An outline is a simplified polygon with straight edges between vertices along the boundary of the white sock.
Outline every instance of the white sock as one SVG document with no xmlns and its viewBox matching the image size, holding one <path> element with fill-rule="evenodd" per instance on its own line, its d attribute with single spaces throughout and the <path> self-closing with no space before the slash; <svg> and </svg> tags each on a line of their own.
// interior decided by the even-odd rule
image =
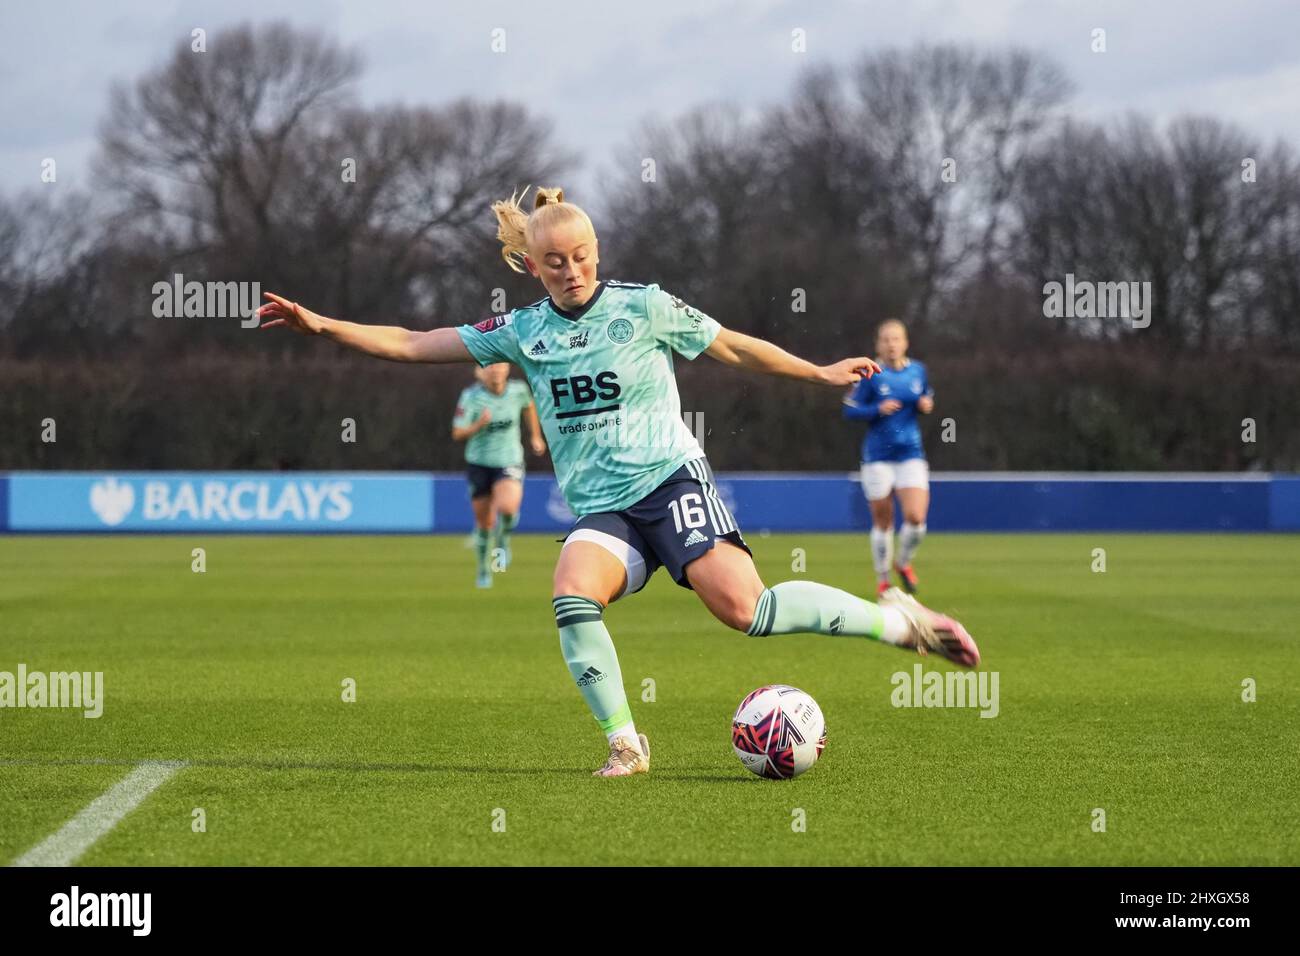
<svg viewBox="0 0 1300 956">
<path fill-rule="evenodd" d="M 893 534 L 892 529 L 878 529 L 873 525 L 870 534 L 871 547 L 873 559 L 873 565 L 877 575 L 887 580 L 891 567 L 893 548 Z"/>
<path fill-rule="evenodd" d="M 607 732 L 607 740 L 611 745 L 615 738 L 621 736 L 628 737 L 637 749 L 640 750 L 639 738 L 633 722 L 629 722 Z"/>
<path fill-rule="evenodd" d="M 894 607 L 880 605 L 883 619 L 883 630 L 880 640 L 885 643 L 902 646 L 907 638 L 910 630 L 910 626 L 901 611 Z"/>
<path fill-rule="evenodd" d="M 898 558 L 900 566 L 907 567 L 911 562 L 927 531 L 927 525 L 923 523 L 919 524 L 904 523 L 901 528 L 899 538 Z"/>
</svg>

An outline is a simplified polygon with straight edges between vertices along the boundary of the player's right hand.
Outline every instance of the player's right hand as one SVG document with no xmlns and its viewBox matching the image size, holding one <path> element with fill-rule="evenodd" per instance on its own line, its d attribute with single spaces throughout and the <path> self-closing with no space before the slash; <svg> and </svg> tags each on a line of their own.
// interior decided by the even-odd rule
<svg viewBox="0 0 1300 956">
<path fill-rule="evenodd" d="M 902 403 L 898 400 L 894 399 L 886 399 L 881 402 L 878 407 L 879 414 L 888 415 L 892 414 L 902 407 Z"/>
<path fill-rule="evenodd" d="M 485 408 L 481 412 L 476 421 L 476 427 L 481 428 L 485 427 L 491 420 L 491 414 L 489 410 Z"/>
<path fill-rule="evenodd" d="M 271 300 L 259 308 L 256 313 L 259 319 L 265 319 L 269 317 L 271 321 L 262 321 L 259 328 L 267 328 L 277 326 L 285 326 L 300 334 L 309 335 L 319 334 L 324 330 L 325 318 L 289 300 L 269 292 L 263 292 L 264 297 Z"/>
<path fill-rule="evenodd" d="M 864 357 L 844 359 L 845 360 L 818 369 L 818 381 L 822 384 L 837 386 L 852 385 L 881 371 L 880 366 L 870 358 Z"/>
</svg>

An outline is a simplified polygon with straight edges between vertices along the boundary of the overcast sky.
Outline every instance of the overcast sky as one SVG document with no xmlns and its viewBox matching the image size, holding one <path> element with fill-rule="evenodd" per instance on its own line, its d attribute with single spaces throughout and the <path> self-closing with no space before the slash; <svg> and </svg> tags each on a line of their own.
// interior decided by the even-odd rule
<svg viewBox="0 0 1300 956">
<path fill-rule="evenodd" d="M 366 65 L 358 94 L 366 102 L 435 103 L 463 95 L 516 98 L 554 121 L 557 137 L 582 152 L 586 165 L 569 197 L 581 202 L 579 193 L 644 117 L 670 118 L 701 102 L 721 100 L 756 106 L 781 99 L 800 70 L 817 63 L 845 63 L 864 50 L 924 41 L 1024 46 L 1057 59 L 1078 87 L 1072 105 L 1080 115 L 1103 119 L 1133 108 L 1161 118 L 1194 111 L 1232 120 L 1269 141 L 1280 135 L 1300 145 L 1300 4 L 1293 0 L 900 0 L 653 0 L 567 0 L 563 3 L 411 0 L 300 2 L 293 0 L 112 0 L 45 0 L 37 4 L 0 0 L 0 190 L 38 186 L 41 158 L 57 158 L 59 184 L 93 186 L 88 167 L 109 84 L 157 67 L 196 26 L 212 34 L 225 25 L 281 19 L 323 30 L 362 52 Z M 490 52 L 491 30 L 506 29 L 507 53 Z M 1091 52 L 1091 30 L 1107 30 L 1107 53 Z M 807 53 L 791 52 L 791 30 L 806 30 Z"/>
</svg>

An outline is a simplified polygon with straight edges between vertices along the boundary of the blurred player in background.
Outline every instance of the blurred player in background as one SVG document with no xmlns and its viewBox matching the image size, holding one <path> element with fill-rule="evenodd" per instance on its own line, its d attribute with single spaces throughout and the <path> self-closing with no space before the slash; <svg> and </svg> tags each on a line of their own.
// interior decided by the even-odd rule
<svg viewBox="0 0 1300 956">
<path fill-rule="evenodd" d="M 869 429 L 861 445 L 861 483 L 869 504 L 872 518 L 871 545 L 878 594 L 888 590 L 891 565 L 908 593 L 916 593 L 919 583 L 911 562 L 925 534 L 929 499 L 928 464 L 924 454 L 917 414 L 929 414 L 935 405 L 925 365 L 907 357 L 908 341 L 905 324 L 893 318 L 883 321 L 877 330 L 876 351 L 881 373 L 857 382 L 844 401 L 844 418 L 869 422 Z M 895 553 L 893 497 L 897 495 L 903 519 Z"/>
<path fill-rule="evenodd" d="M 504 570 L 510 563 L 509 535 L 517 523 L 523 494 L 524 454 L 521 439 L 521 424 L 527 424 L 531 451 L 538 456 L 546 452 L 532 395 L 526 383 L 509 378 L 510 364 L 501 361 L 475 370 L 477 383 L 465 389 L 458 398 L 452 429 L 453 440 L 466 442 L 465 454 L 470 497 L 475 521 L 474 542 L 477 561 L 477 587 L 488 588 L 492 585 L 492 555 L 500 556 L 499 570 Z"/>
</svg>

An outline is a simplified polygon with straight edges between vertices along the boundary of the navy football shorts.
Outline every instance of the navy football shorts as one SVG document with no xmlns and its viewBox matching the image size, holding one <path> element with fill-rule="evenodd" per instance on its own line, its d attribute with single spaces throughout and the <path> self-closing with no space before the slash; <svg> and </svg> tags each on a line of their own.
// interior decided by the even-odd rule
<svg viewBox="0 0 1300 956">
<path fill-rule="evenodd" d="M 498 480 L 507 479 L 522 481 L 525 470 L 521 467 L 511 466 L 502 468 L 468 464 L 467 471 L 470 498 L 473 499 L 490 495 L 493 486 Z"/>
<path fill-rule="evenodd" d="M 628 579 L 623 595 L 634 593 L 642 588 L 655 570 L 663 566 L 680 586 L 691 588 L 684 571 L 686 566 L 712 549 L 718 540 L 726 540 L 752 554 L 727 507 L 717 492 L 707 459 L 699 458 L 686 463 L 649 494 L 626 509 L 614 512 L 593 513 L 579 518 L 564 540 L 566 545 L 576 541 L 588 541 L 602 546 L 624 564 Z"/>
</svg>

